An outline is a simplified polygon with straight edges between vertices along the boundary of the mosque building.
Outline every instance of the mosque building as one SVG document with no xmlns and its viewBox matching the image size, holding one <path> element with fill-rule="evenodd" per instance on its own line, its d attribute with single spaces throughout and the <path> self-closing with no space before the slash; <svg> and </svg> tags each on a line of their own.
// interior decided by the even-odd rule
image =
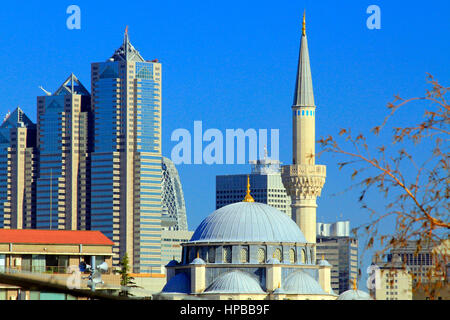
<svg viewBox="0 0 450 320">
<path fill-rule="evenodd" d="M 323 258 L 316 261 L 316 197 L 320 195 L 326 177 L 326 167 L 322 165 L 315 165 L 314 157 L 315 131 L 315 110 L 305 24 L 304 17 L 293 109 L 293 165 L 282 166 L 282 181 L 291 199 L 292 219 L 280 210 L 266 204 L 255 202 L 251 194 L 249 177 L 247 177 L 247 188 L 244 200 L 224 206 L 216 210 L 202 221 L 195 231 L 190 241 L 182 244 L 182 254 L 181 261 L 172 260 L 166 266 L 167 282 L 159 296 L 168 299 L 184 299 L 187 295 L 191 297 L 219 300 L 233 299 L 240 300 L 254 299 L 285 300 L 340 300 L 371 298 L 358 291 L 345 292 L 345 296 L 339 296 L 331 289 L 331 265 Z"/>
</svg>

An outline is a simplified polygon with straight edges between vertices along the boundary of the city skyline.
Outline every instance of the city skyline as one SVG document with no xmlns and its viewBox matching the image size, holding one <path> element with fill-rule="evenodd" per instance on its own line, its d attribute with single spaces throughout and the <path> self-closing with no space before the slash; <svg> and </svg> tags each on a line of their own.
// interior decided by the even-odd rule
<svg viewBox="0 0 450 320">
<path fill-rule="evenodd" d="M 245 58 L 240 59 L 236 56 L 220 55 L 213 50 L 216 65 L 220 66 L 219 58 L 223 57 L 229 66 L 225 69 L 217 69 L 220 74 L 239 71 L 235 77 L 224 77 L 222 83 L 218 82 L 209 86 L 202 85 L 208 80 L 207 69 L 213 66 L 202 63 L 201 78 L 191 78 L 192 83 L 198 86 L 186 85 L 184 73 L 196 74 L 195 65 L 201 63 L 191 50 L 191 55 L 185 55 L 186 60 L 192 64 L 182 71 L 180 64 L 171 64 L 170 59 L 180 59 L 183 55 L 163 55 L 170 48 L 160 49 L 161 45 L 144 40 L 138 24 L 129 23 L 134 45 L 149 55 L 162 60 L 165 66 L 172 65 L 172 69 L 168 75 L 169 79 L 164 85 L 163 129 L 163 139 L 162 156 L 169 156 L 174 143 L 170 141 L 170 132 L 179 127 L 191 129 L 195 120 L 207 121 L 208 127 L 223 128 L 280 128 L 280 156 L 283 163 L 290 163 L 289 143 L 291 134 L 289 104 L 292 98 L 292 82 L 295 77 L 291 70 L 296 61 L 295 56 L 298 52 L 298 37 L 300 33 L 301 15 L 305 6 L 299 3 L 295 13 L 290 14 L 289 25 L 281 24 L 278 29 L 286 33 L 285 38 L 278 38 L 272 29 L 267 32 L 271 35 L 264 38 L 274 46 L 276 39 L 283 42 L 283 50 L 289 49 L 281 59 L 276 59 L 279 52 L 272 47 L 265 47 L 266 51 L 257 52 L 256 40 L 244 48 L 239 41 L 243 53 L 247 47 L 260 63 L 268 58 L 279 69 L 279 73 L 271 74 L 275 69 L 266 62 L 259 66 L 249 63 L 249 72 L 238 70 L 251 60 L 251 55 L 242 54 Z M 355 34 L 360 37 L 359 54 L 366 55 L 369 61 L 371 56 L 375 61 L 356 64 L 350 62 L 355 53 L 350 50 L 350 40 L 346 39 L 342 43 L 331 41 L 330 35 L 324 35 L 323 25 L 333 25 L 332 10 L 337 16 L 341 10 L 331 5 L 319 13 L 319 8 L 309 3 L 307 7 L 308 31 L 312 70 L 318 107 L 321 111 L 317 138 L 329 134 L 336 134 L 338 129 L 354 123 L 351 119 L 360 112 L 355 110 L 357 105 L 364 105 L 368 100 L 372 102 L 364 110 L 368 117 L 360 119 L 359 129 L 370 127 L 378 121 L 371 121 L 383 114 L 383 106 L 397 93 L 404 95 L 412 95 L 423 92 L 425 72 L 430 72 L 440 79 L 448 78 L 448 71 L 438 68 L 442 57 L 439 53 L 440 47 L 435 43 L 436 52 L 427 52 L 427 62 L 417 63 L 421 59 L 414 55 L 410 64 L 415 65 L 415 69 L 406 64 L 402 65 L 398 60 L 404 48 L 393 46 L 395 37 L 386 36 L 385 28 L 393 28 L 392 25 L 399 27 L 409 14 L 398 15 L 399 22 L 394 20 L 393 8 L 399 11 L 399 7 L 382 3 L 383 21 L 382 30 L 368 30 L 364 24 L 368 15 L 364 11 L 367 6 L 360 5 L 348 11 L 354 14 L 354 21 L 345 26 L 357 26 Z M 185 194 L 188 222 L 190 226 L 196 226 L 214 208 L 215 200 L 213 187 L 215 175 L 245 172 L 249 166 L 235 165 L 225 166 L 189 165 L 179 165 L 178 169 Z M 366 216 L 359 207 L 356 194 L 332 197 L 334 193 L 340 192 L 341 176 L 332 157 L 326 156 L 318 162 L 328 166 L 335 165 L 329 172 L 320 203 L 317 220 L 322 222 L 333 221 L 335 216 L 344 212 L 346 219 L 351 219 L 354 226 L 367 221 Z M 114 41 L 106 40 L 99 45 L 102 53 L 88 54 L 91 61 L 100 61 L 117 42 L 124 27 L 118 23 L 114 25 L 117 32 L 111 32 Z M 31 99 L 42 93 L 36 87 L 41 84 L 46 88 L 53 88 L 53 81 L 60 81 L 66 74 L 55 70 L 47 81 L 38 77 L 33 77 L 29 90 L 35 93 Z M 226 84 L 237 81 L 240 91 L 230 98 L 231 109 L 235 111 L 241 109 L 247 112 L 225 112 L 226 104 L 219 98 L 236 89 L 233 85 L 227 89 Z M 432 27 L 420 25 L 420 21 L 413 19 L 408 21 L 415 26 L 412 31 L 401 33 L 406 37 L 411 37 L 413 30 L 417 35 L 426 33 Z M 83 67 L 79 61 L 70 71 L 80 76 L 80 80 L 89 87 L 86 64 Z M 71 32 L 79 32 L 75 36 L 79 42 L 85 34 L 85 28 L 94 33 L 89 24 L 89 19 L 84 19 L 80 31 L 61 30 L 71 36 Z M 18 98 L 16 103 L 10 102 L 11 108 L 19 103 L 34 120 L 33 107 L 28 105 L 28 99 Z M 354 69 L 347 69 L 348 75 L 343 77 L 344 81 L 334 75 L 343 69 L 338 64 L 340 60 Z M 256 97 L 252 105 L 248 105 L 250 99 L 243 99 L 246 91 L 255 92 L 252 97 L 267 93 L 268 99 Z M 324 50 L 325 45 L 319 42 L 328 42 L 335 53 L 335 58 L 330 57 L 331 53 Z M 210 111 L 205 107 L 207 102 L 197 103 L 197 97 L 217 106 Z M 399 62 L 398 70 L 387 71 L 387 66 Z M 202 201 L 196 201 L 196 196 L 200 191 L 206 199 Z M 80 2 L 83 17 L 88 5 Z M 415 12 L 419 8 L 412 3 L 407 9 Z M 389 45 L 391 56 L 383 51 Z M 268 67 L 272 69 L 268 73 L 260 71 Z M 79 51 L 82 55 L 89 50 L 84 48 Z M 351 79 L 359 75 L 356 85 Z M 445 25 L 437 29 L 446 32 Z M 257 33 L 259 42 L 263 39 L 261 34 Z M 149 47 L 159 51 L 154 55 Z M 18 97 L 12 88 L 12 93 L 11 97 Z M 212 89 L 216 96 L 212 96 L 208 89 Z M 174 80 L 178 73 L 182 79 Z M 65 69 L 70 68 L 70 63 L 66 63 Z M 4 98 L 3 91 L 0 91 L 0 98 Z M 253 23 L 258 19 L 251 15 Z M 345 93 L 344 87 L 352 88 Z M 200 173 L 202 179 L 194 178 Z M 326 69 L 337 71 L 332 74 Z M 408 68 L 409 73 L 401 74 Z M 196 97 L 188 88 L 197 93 Z M 214 30 L 219 34 L 224 30 Z M 441 44 L 443 52 L 446 44 Z M 62 25 L 65 19 L 61 14 Z M 327 59 L 328 58 L 336 64 L 331 64 Z M 330 99 L 333 94 L 339 97 Z M 266 107 L 259 110 L 258 105 Z M 340 119 L 337 125 L 334 119 Z M 187 103 L 190 108 L 183 108 Z M 232 37 L 229 30 L 227 36 Z M 3 105 L 1 111 L 7 113 L 4 109 Z M 263 78 L 264 82 L 256 81 Z M 172 50 L 177 50 L 176 44 Z M 2 101 L 12 99 L 8 97 Z M 57 70 L 62 70 L 61 65 Z M 89 10 L 85 13 L 89 16 Z M 165 56 L 170 57 L 166 61 Z M 273 88 L 267 84 L 273 84 Z M 258 113 L 258 117 L 252 116 Z M 244 11 L 248 15 L 249 11 Z M 419 29 L 419 25 L 424 29 Z M 21 95 L 25 95 L 22 90 Z"/>
</svg>

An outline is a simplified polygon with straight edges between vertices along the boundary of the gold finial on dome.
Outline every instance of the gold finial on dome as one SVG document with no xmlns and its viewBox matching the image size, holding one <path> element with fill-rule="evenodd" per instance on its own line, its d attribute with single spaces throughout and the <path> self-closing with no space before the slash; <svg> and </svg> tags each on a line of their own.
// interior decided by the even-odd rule
<svg viewBox="0 0 450 320">
<path fill-rule="evenodd" d="M 305 12 L 304 10 L 303 18 L 302 31 L 302 35 L 305 36 L 306 34 L 306 27 L 305 16 Z"/>
<path fill-rule="evenodd" d="M 354 279 L 352 280 L 353 284 L 353 290 L 356 291 L 357 289 L 357 283 L 356 279 Z"/>
<path fill-rule="evenodd" d="M 243 202 L 254 202 L 254 200 L 252 196 L 250 194 L 250 184 L 249 175 L 247 175 L 247 189 L 245 198 L 244 198 Z"/>
</svg>

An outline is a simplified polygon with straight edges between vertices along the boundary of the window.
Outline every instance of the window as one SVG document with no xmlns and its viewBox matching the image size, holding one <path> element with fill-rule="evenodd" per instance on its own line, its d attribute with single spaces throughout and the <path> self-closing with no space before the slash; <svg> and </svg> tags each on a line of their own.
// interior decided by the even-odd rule
<svg viewBox="0 0 450 320">
<path fill-rule="evenodd" d="M 248 263 L 249 261 L 249 252 L 248 247 L 242 247 L 240 251 L 240 262 L 243 263 Z"/>
<path fill-rule="evenodd" d="M 295 250 L 291 248 L 289 251 L 289 260 L 291 264 L 293 264 L 297 261 L 296 260 Z"/>
<path fill-rule="evenodd" d="M 258 248 L 257 253 L 257 258 L 259 263 L 264 263 L 266 259 L 266 253 L 264 248 Z"/>
<path fill-rule="evenodd" d="M 282 260 L 282 253 L 280 249 L 278 248 L 274 251 L 273 256 L 273 258 L 275 258 L 279 261 L 281 262 Z"/>
<path fill-rule="evenodd" d="M 214 263 L 215 261 L 215 249 L 214 247 L 210 247 L 208 251 L 208 262 L 210 263 Z"/>
<path fill-rule="evenodd" d="M 232 252 L 231 247 L 227 246 L 225 247 L 223 247 L 222 258 L 224 263 L 231 263 L 232 261 Z"/>
</svg>

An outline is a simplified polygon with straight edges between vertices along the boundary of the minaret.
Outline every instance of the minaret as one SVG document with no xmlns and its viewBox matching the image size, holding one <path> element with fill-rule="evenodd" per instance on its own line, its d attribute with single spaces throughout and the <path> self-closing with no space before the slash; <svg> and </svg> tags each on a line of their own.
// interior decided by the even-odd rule
<svg viewBox="0 0 450 320">
<path fill-rule="evenodd" d="M 291 197 L 292 217 L 302 231 L 308 243 L 316 243 L 316 197 L 320 196 L 321 190 L 325 182 L 326 172 L 326 165 L 315 165 L 315 123 L 316 107 L 314 101 L 313 89 L 306 33 L 305 16 L 303 14 L 303 24 L 300 48 L 296 83 L 292 108 L 293 132 L 293 147 L 292 151 L 293 159 L 293 165 L 282 166 L 282 180 L 287 192 Z M 315 249 L 313 261 L 315 262 Z"/>
</svg>

